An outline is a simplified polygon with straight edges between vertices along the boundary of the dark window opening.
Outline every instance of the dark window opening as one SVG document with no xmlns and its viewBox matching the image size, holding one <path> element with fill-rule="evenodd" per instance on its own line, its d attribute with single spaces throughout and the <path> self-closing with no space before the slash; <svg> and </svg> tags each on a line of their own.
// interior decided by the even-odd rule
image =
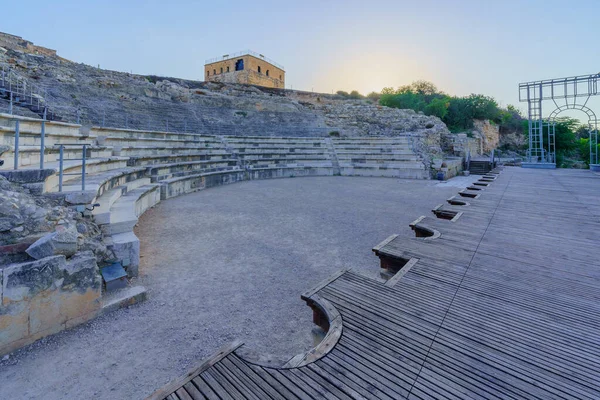
<svg viewBox="0 0 600 400">
<path fill-rule="evenodd" d="M 226 72 L 230 72 L 230 67 L 228 66 L 227 65 Z"/>
<path fill-rule="evenodd" d="M 216 75 L 216 69 L 213 70 L 213 75 Z"/>
<path fill-rule="evenodd" d="M 261 68 L 262 67 L 258 66 L 258 73 L 261 73 Z"/>
<path fill-rule="evenodd" d="M 235 66 L 235 71 L 239 71 L 244 70 L 244 60 L 242 59 L 238 60 L 237 59 Z"/>
<path fill-rule="evenodd" d="M 280 75 L 279 78 L 279 80 L 282 80 L 282 75 Z"/>
<path fill-rule="evenodd" d="M 269 76 L 269 70 L 266 70 L 266 76 Z"/>
<path fill-rule="evenodd" d="M 220 71 L 221 75 L 223 73 L 223 69 L 221 66 Z"/>
<path fill-rule="evenodd" d="M 206 74 L 208 76 L 210 76 L 210 73 L 207 69 Z"/>
</svg>

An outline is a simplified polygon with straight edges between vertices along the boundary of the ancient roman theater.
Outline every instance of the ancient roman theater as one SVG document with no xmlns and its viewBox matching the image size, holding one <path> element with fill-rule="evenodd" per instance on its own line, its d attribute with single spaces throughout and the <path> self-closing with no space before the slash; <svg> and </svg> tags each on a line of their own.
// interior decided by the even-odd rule
<svg viewBox="0 0 600 400">
<path fill-rule="evenodd" d="M 600 219 L 600 175 L 592 169 L 556 168 L 556 159 L 539 142 L 522 169 L 515 157 L 498 157 L 499 131 L 491 121 L 475 121 L 471 131 L 452 134 L 441 119 L 424 113 L 383 106 L 368 99 L 282 89 L 283 75 L 271 88 L 219 81 L 217 69 L 238 68 L 237 56 L 211 65 L 205 72 L 215 81 L 196 82 L 107 71 L 70 62 L 15 36 L 0 37 L 12 46 L 0 83 L 1 107 L 0 120 L 0 398 L 87 399 L 328 399 L 598 398 L 600 393 L 600 304 L 600 263 L 595 250 Z M 50 108 L 34 83 L 52 83 L 59 106 Z M 247 67 L 264 61 L 259 55 L 245 62 Z"/>
</svg>

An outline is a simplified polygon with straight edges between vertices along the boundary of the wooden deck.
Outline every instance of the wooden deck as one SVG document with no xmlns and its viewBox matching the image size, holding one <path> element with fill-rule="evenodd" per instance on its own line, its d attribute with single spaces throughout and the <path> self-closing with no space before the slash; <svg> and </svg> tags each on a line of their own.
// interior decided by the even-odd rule
<svg viewBox="0 0 600 400">
<path fill-rule="evenodd" d="M 416 221 L 411 228 L 425 236 L 407 239 L 392 235 L 373 249 L 385 268 L 402 268 L 388 281 L 371 279 L 350 271 L 342 271 L 302 296 L 315 310 L 315 321 L 329 330 L 323 342 L 309 353 L 294 358 L 281 367 L 260 366 L 242 357 L 239 342 L 229 346 L 180 379 L 158 391 L 150 398 L 185 399 L 402 399 L 462 399 L 466 398 L 531 399 L 600 399 L 600 266 L 598 244 L 600 229 L 600 176 L 587 171 L 506 169 L 494 179 L 487 179 L 477 198 L 455 196 L 450 202 L 464 202 L 468 205 L 431 205 L 437 212 Z"/>
</svg>

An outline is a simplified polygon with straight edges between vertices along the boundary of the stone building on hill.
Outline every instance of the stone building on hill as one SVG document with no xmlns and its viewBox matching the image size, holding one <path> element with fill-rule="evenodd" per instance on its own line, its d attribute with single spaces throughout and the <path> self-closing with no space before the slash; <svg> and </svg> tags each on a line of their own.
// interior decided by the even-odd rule
<svg viewBox="0 0 600 400">
<path fill-rule="evenodd" d="M 255 85 L 274 88 L 285 88 L 285 71 L 283 66 L 267 58 L 263 55 L 250 51 L 245 51 L 232 54 L 228 54 L 215 58 L 207 60 L 205 64 L 205 80 L 212 82 L 237 83 Z"/>
</svg>

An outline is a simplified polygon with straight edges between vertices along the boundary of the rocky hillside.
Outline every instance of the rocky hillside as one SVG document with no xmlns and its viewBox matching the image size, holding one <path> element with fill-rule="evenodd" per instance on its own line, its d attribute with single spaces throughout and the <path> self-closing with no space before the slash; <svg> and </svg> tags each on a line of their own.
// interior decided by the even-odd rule
<svg viewBox="0 0 600 400">
<path fill-rule="evenodd" d="M 0 61 L 31 82 L 47 90 L 46 98 L 51 108 L 65 121 L 77 121 L 78 115 L 82 122 L 98 125 L 125 127 L 142 129 L 183 130 L 209 134 L 233 134 L 299 136 L 325 136 L 331 134 L 345 136 L 384 135 L 393 136 L 409 132 L 424 133 L 431 138 L 447 134 L 447 128 L 438 118 L 430 117 L 407 110 L 399 110 L 371 104 L 370 100 L 345 100 L 333 95 L 265 88 L 244 85 L 201 82 L 152 76 L 147 76 L 104 70 L 52 56 L 27 53 L 17 49 L 0 49 Z"/>
</svg>

